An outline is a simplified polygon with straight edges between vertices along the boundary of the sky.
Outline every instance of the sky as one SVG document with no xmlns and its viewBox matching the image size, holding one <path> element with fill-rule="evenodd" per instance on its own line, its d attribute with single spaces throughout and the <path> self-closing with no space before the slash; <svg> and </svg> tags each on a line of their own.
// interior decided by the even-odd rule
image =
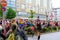
<svg viewBox="0 0 60 40">
<path fill-rule="evenodd" d="M 60 0 L 52 0 L 52 7 L 55 8 L 59 8 L 60 6 Z"/>
</svg>

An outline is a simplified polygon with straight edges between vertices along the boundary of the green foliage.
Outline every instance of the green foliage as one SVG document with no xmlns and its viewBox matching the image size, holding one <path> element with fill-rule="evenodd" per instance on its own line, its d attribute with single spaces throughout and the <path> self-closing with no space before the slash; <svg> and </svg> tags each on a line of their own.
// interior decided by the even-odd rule
<svg viewBox="0 0 60 40">
<path fill-rule="evenodd" d="M 27 33 L 27 34 L 31 34 L 34 35 L 34 31 L 31 31 L 30 29 L 31 27 L 30 26 L 23 29 L 28 32 Z"/>
<path fill-rule="evenodd" d="M 58 27 L 58 30 L 60 30 L 60 27 Z"/>
<path fill-rule="evenodd" d="M 32 10 L 30 10 L 30 17 L 28 18 L 33 18 L 34 17 L 34 13 L 36 13 Z"/>
<path fill-rule="evenodd" d="M 23 29 L 27 30 L 25 31 L 27 31 L 32 27 L 28 27 Z"/>
<path fill-rule="evenodd" d="M 0 17 L 2 17 L 3 16 L 2 5 L 0 3 Z"/>
<path fill-rule="evenodd" d="M 12 8 L 9 8 L 8 10 L 7 8 L 6 19 L 12 19 L 16 17 L 16 13 Z"/>
<path fill-rule="evenodd" d="M 57 28 L 56 27 L 52 27 L 53 30 L 57 30 Z"/>
<path fill-rule="evenodd" d="M 60 27 L 54 27 L 50 26 L 48 27 L 41 28 L 43 29 L 39 31 L 42 33 L 46 33 L 53 32 L 60 31 Z M 28 35 L 30 34 L 34 34 L 36 31 L 32 31 L 31 32 L 30 27 L 28 27 L 24 29 L 26 30 Z M 35 30 L 36 30 L 36 29 L 35 28 Z M 58 30 L 57 31 L 57 29 L 58 29 Z"/>
</svg>

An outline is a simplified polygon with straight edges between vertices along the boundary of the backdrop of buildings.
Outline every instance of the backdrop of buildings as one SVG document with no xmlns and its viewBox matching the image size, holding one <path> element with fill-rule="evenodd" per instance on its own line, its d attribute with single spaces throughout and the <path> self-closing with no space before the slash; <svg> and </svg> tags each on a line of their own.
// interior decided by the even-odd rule
<svg viewBox="0 0 60 40">
<path fill-rule="evenodd" d="M 17 13 L 17 18 L 18 16 L 23 17 L 29 17 L 26 15 L 29 15 L 29 11 L 31 10 L 35 11 L 34 18 L 37 18 L 37 16 L 40 16 L 40 19 L 45 19 L 46 21 L 46 18 L 47 14 L 49 19 L 49 15 L 51 12 L 51 0 L 6 0 L 7 2 L 7 7 L 10 7 L 14 9 Z"/>
</svg>

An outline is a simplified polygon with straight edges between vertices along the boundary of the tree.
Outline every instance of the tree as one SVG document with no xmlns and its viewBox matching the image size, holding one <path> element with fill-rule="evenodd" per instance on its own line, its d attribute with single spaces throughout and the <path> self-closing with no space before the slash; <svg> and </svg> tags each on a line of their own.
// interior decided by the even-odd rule
<svg viewBox="0 0 60 40">
<path fill-rule="evenodd" d="M 0 17 L 2 17 L 3 16 L 2 5 L 0 3 Z"/>
<path fill-rule="evenodd" d="M 16 13 L 12 8 L 8 8 L 7 11 L 6 15 L 6 19 L 12 19 L 16 17 Z"/>
<path fill-rule="evenodd" d="M 33 18 L 34 17 L 34 13 L 36 13 L 32 10 L 30 10 L 30 17 L 28 18 Z"/>
</svg>

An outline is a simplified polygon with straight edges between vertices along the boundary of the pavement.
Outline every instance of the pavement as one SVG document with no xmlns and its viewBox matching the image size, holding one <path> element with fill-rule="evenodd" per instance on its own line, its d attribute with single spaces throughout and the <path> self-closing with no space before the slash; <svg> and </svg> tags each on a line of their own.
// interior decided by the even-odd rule
<svg viewBox="0 0 60 40">
<path fill-rule="evenodd" d="M 60 40 L 60 32 L 53 32 L 55 33 L 50 33 L 42 34 L 40 40 Z M 33 37 L 31 36 L 28 37 L 28 40 L 37 40 L 37 36 L 35 34 Z"/>
</svg>

